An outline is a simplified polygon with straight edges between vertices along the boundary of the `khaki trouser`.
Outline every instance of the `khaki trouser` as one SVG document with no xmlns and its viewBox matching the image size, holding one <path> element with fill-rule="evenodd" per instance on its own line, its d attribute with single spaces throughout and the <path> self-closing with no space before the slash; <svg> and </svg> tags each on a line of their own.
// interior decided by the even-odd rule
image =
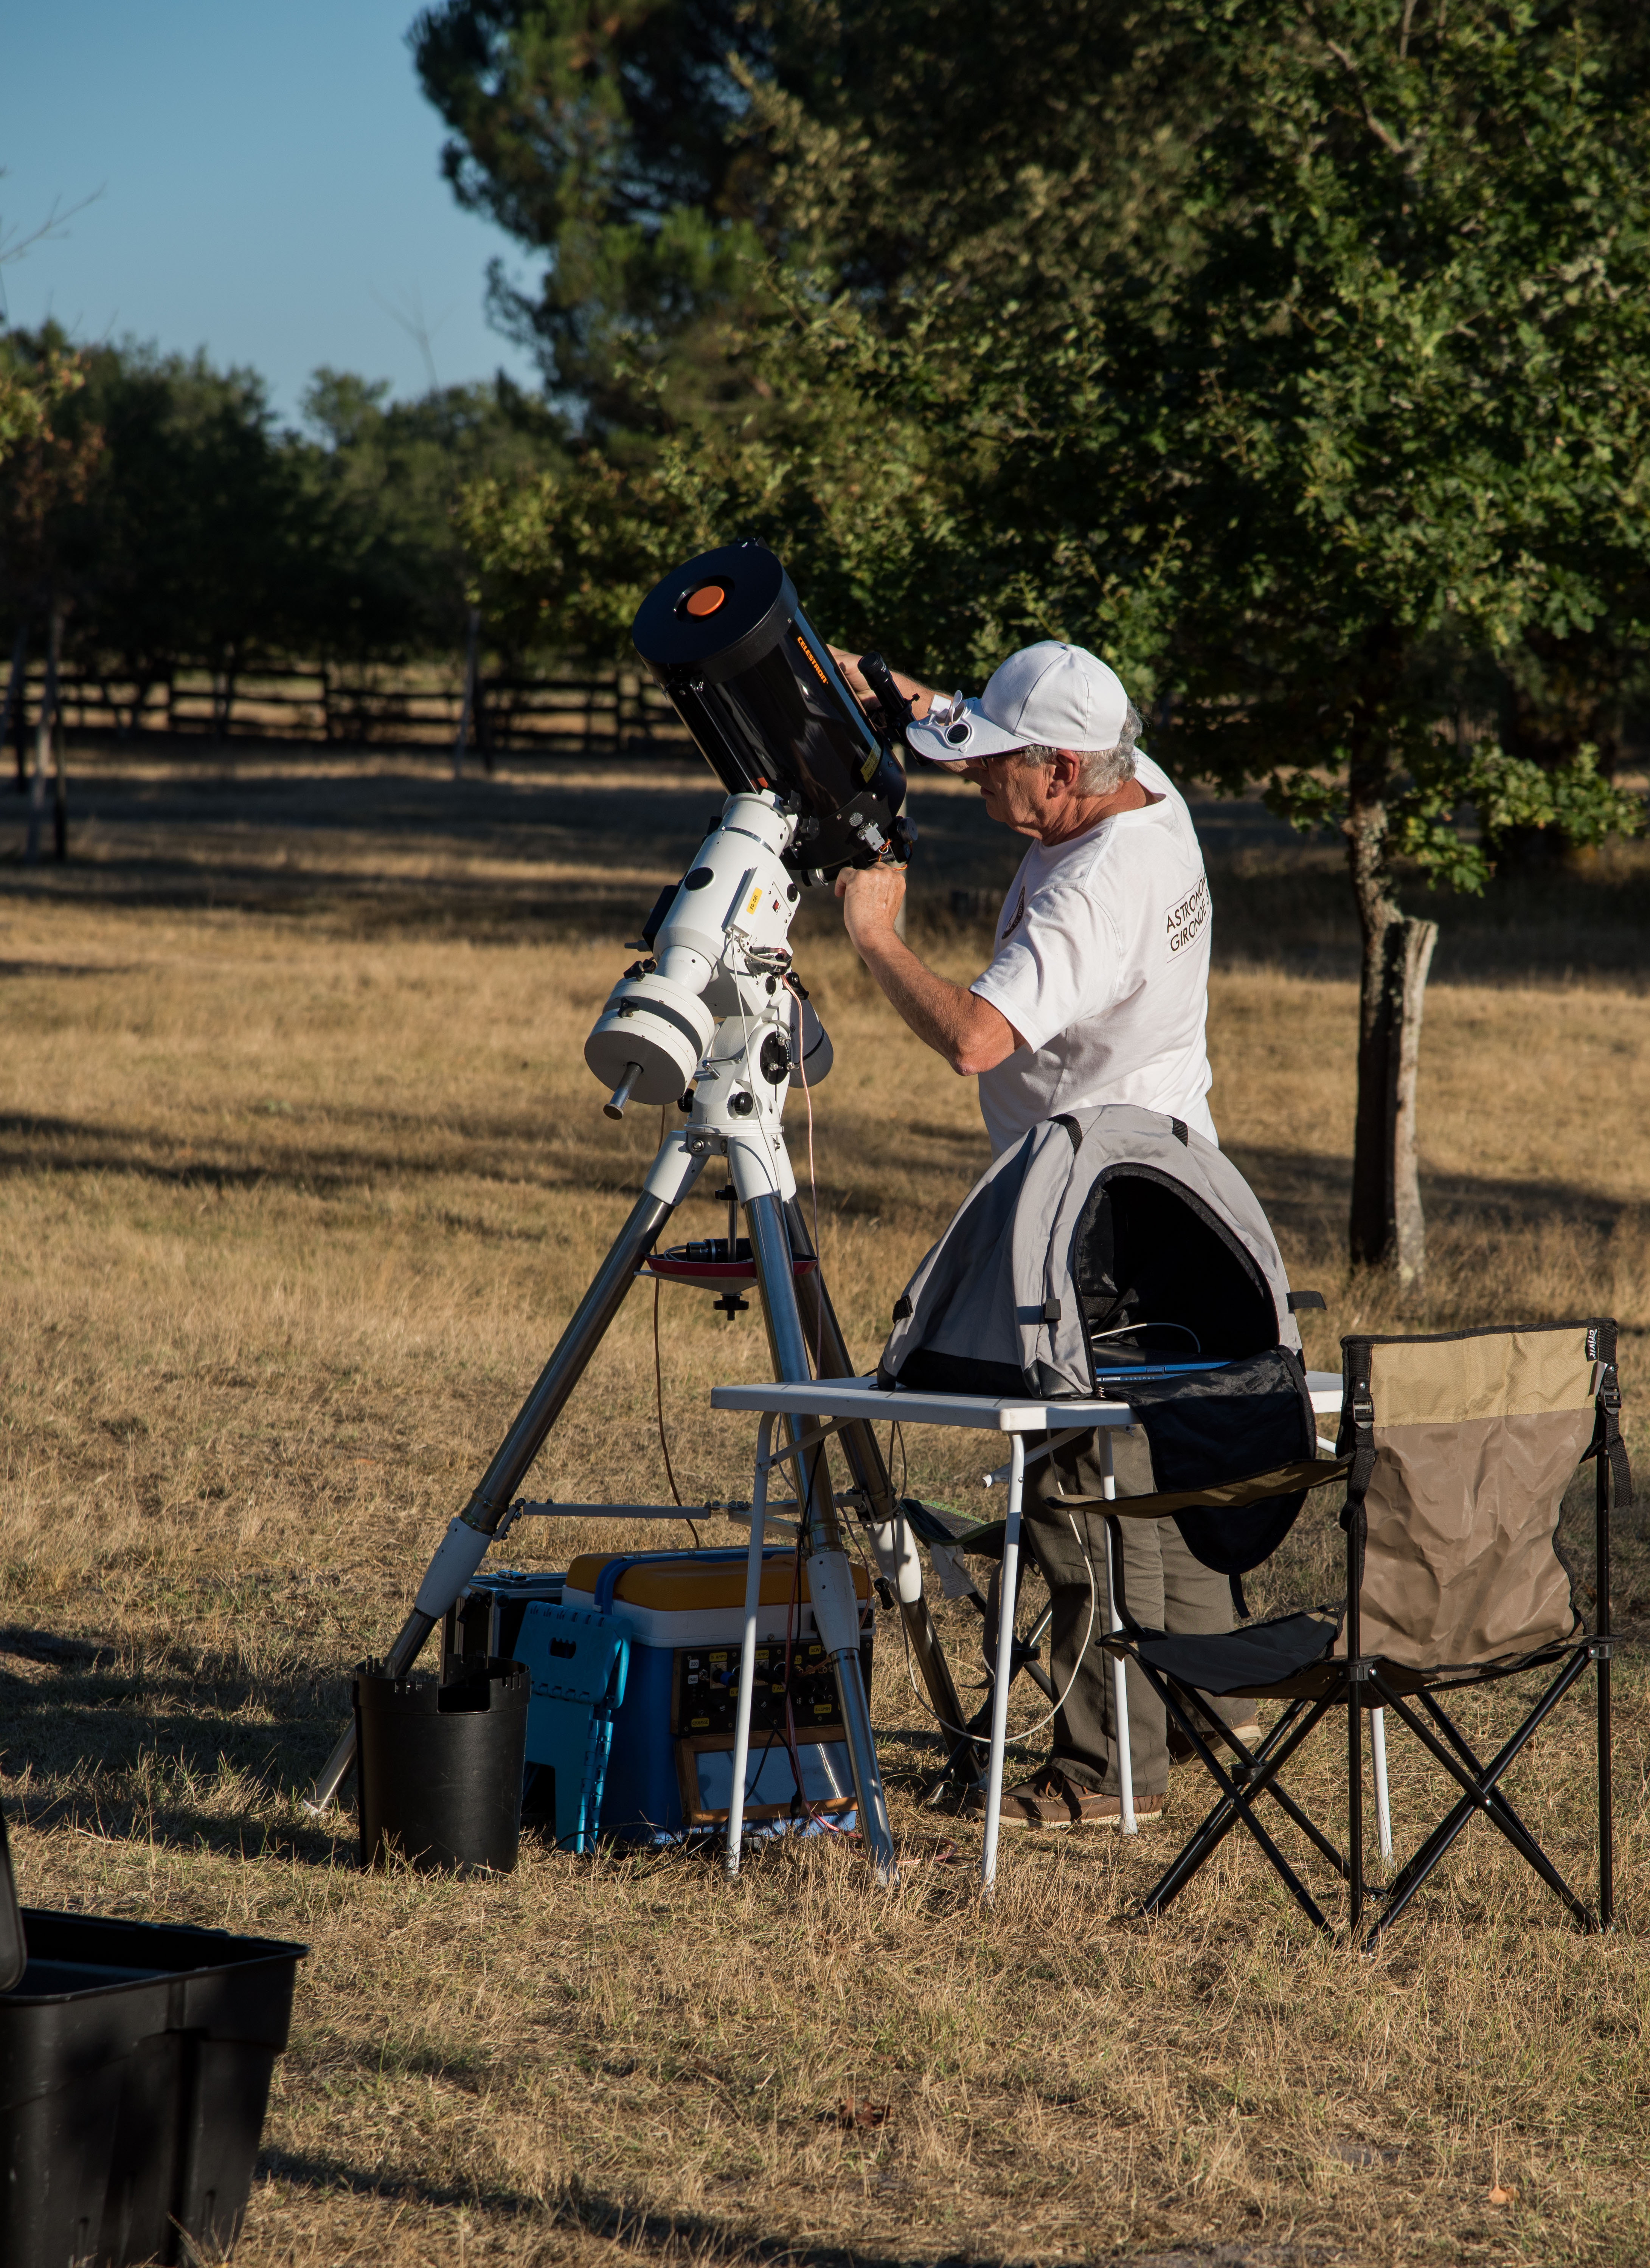
<svg viewBox="0 0 1650 2268">
<path fill-rule="evenodd" d="M 1055 1716 L 1053 1761 L 1076 1782 L 1118 1793 L 1112 1660 L 1092 1641 L 1109 1628 L 1104 1517 L 1094 1506 L 1059 1505 L 1057 1492 L 1099 1496 L 1102 1476 L 1092 1438 L 1053 1453 L 1028 1476 L 1024 1516 L 1028 1539 L 1052 1594 L 1049 1674 L 1066 1701 Z M 1123 1519 L 1116 1524 L 1122 1543 L 1121 1594 L 1128 1612 L 1139 1626 L 1184 1634 L 1225 1633 L 1234 1627 L 1230 1581 L 1192 1557 L 1174 1522 Z M 1165 1709 L 1135 1663 L 1126 1672 L 1132 1781 L 1136 1797 L 1160 1797 L 1167 1793 L 1169 1768 Z M 1114 1469 L 1117 1496 L 1149 1493 L 1154 1485 L 1143 1432 L 1113 1435 Z M 1204 1698 L 1207 1710 L 1234 1727 L 1253 1716 L 1252 1702 Z M 1087 1647 L 1091 1564 L 1094 1586 L 1094 1630 Z"/>
</svg>

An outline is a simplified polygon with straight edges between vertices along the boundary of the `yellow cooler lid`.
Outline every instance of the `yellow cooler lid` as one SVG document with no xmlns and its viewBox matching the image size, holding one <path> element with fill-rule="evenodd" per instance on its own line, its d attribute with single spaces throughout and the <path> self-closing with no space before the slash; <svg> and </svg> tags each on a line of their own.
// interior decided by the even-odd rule
<svg viewBox="0 0 1650 2268">
<path fill-rule="evenodd" d="M 653 1559 L 626 1569 L 616 1580 L 613 1597 L 634 1606 L 684 1613 L 743 1607 L 747 1569 L 744 1558 L 705 1564 L 696 1554 L 685 1551 L 679 1560 Z M 797 1571 L 792 1550 L 764 1556 L 759 1602 L 765 1606 L 784 1606 L 792 1599 Z M 621 1554 L 591 1553 L 575 1557 L 565 1577 L 565 1589 L 593 1594 L 602 1570 Z M 855 1594 L 862 1602 L 870 1596 L 870 1579 L 862 1564 L 851 1562 Z M 800 1568 L 800 1601 L 811 1603 L 806 1561 Z"/>
</svg>

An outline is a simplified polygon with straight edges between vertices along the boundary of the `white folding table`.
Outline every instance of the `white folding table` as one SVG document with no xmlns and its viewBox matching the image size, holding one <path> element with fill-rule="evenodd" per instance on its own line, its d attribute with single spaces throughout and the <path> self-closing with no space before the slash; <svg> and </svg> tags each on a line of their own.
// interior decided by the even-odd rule
<svg viewBox="0 0 1650 2268">
<path fill-rule="evenodd" d="M 1134 1422 L 1126 1403 L 1004 1397 L 879 1389 L 870 1378 L 727 1385 L 712 1388 L 711 1407 L 760 1415 L 728 1827 L 728 1869 L 736 1872 L 742 1837 L 768 1473 L 848 1422 L 886 1421 L 1007 1434 L 1011 1449 L 982 1866 L 982 1891 L 990 1896 L 996 1872 L 1020 1540 L 1027 1434 L 1097 1432 L 1104 1496 L 1115 1495 L 1109 1434 Z M 1122 1830 L 1135 1832 L 1123 1662 L 1114 1659 Z M 1341 1404 L 1341 1379 L 1334 1373 L 1307 1373 L 1315 1414 L 1337 1414 Z M 1110 1530 L 1107 1526 L 1107 1578 L 1111 1630 L 1118 1630 Z M 793 1440 L 776 1452 L 770 1448 L 774 1422 L 782 1416 L 792 1420 Z M 1378 1812 L 1385 1823 L 1384 1771 L 1378 1771 Z M 806 1484 L 798 1483 L 798 1500 L 806 1501 Z"/>
</svg>

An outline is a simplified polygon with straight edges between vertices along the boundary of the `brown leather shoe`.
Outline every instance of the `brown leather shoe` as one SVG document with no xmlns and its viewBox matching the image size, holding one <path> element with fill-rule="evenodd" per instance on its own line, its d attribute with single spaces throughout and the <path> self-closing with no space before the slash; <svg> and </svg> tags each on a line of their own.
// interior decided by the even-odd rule
<svg viewBox="0 0 1650 2268">
<path fill-rule="evenodd" d="M 1116 1828 L 1121 1826 L 1121 1797 L 1085 1791 L 1080 1822 Z M 1162 1816 L 1166 1804 L 1165 1795 L 1137 1793 L 1134 1798 L 1134 1811 L 1137 1822 L 1155 1821 Z"/>
<path fill-rule="evenodd" d="M 1062 1828 L 1078 1824 L 1119 1825 L 1121 1815 L 1120 1799 L 1074 1781 L 1057 1765 L 1048 1764 L 1027 1780 L 1003 1789 L 998 1822 L 1005 1828 Z M 1140 1793 L 1134 1798 L 1137 1820 L 1160 1817 L 1166 1798 Z M 982 1814 L 985 1808 L 984 1790 L 977 1788 L 969 1794 L 969 1810 Z"/>
</svg>

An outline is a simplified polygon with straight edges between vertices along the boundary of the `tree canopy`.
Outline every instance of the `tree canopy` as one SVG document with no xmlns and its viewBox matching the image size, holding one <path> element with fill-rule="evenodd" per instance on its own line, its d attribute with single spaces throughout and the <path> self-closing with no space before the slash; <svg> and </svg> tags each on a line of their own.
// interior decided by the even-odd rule
<svg viewBox="0 0 1650 2268">
<path fill-rule="evenodd" d="M 597 10 L 578 0 L 440 0 L 418 17 L 409 37 L 423 86 L 451 130 L 442 164 L 461 204 L 485 212 L 546 261 L 536 294 L 512 284 L 499 261 L 490 269 L 490 302 L 503 328 L 538 353 L 552 399 L 608 435 L 646 423 L 642 399 L 626 381 L 629 365 L 669 366 L 711 394 L 732 376 L 713 330 L 717 320 L 751 294 L 762 251 L 766 170 L 752 111 L 748 75 L 767 67 L 770 44 L 760 18 L 741 0 L 617 0 Z"/>
<path fill-rule="evenodd" d="M 0 335 L 0 384 L 29 407 L 0 474 L 0 608 L 32 621 L 63 602 L 70 657 L 145 687 L 190 666 L 232 675 L 274 655 L 354 665 L 460 649 L 471 572 L 454 512 L 462 487 L 492 474 L 523 479 L 563 457 L 560 421 L 505 382 L 440 389 L 415 402 L 389 402 L 386 387 L 328 370 L 317 372 L 305 399 L 303 429 L 281 426 L 258 375 L 125 342 L 70 353 L 52 328 Z"/>
</svg>

